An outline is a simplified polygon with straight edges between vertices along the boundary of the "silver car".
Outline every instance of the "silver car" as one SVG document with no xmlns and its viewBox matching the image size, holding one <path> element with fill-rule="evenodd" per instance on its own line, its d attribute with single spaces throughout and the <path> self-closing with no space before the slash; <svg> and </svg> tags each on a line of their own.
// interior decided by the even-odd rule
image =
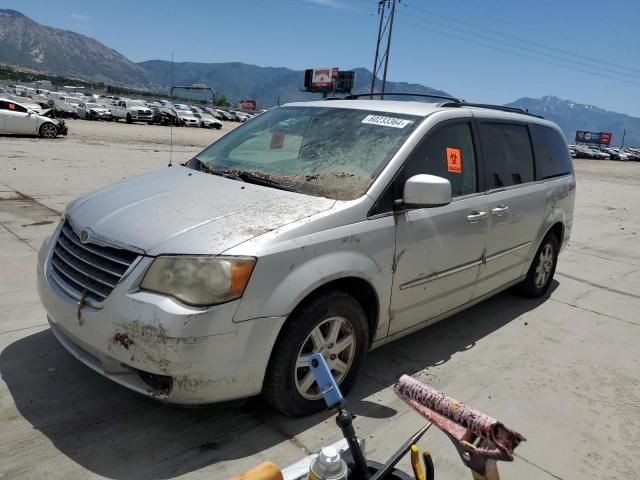
<svg viewBox="0 0 640 480">
<path fill-rule="evenodd" d="M 137 392 L 172 403 L 197 404 L 237 399 L 260 394 L 286 415 L 303 415 L 323 408 L 321 395 L 308 368 L 308 357 L 321 351 L 345 393 L 353 386 L 369 350 L 436 322 L 514 285 L 527 296 L 540 297 L 549 289 L 560 249 L 567 243 L 572 227 L 575 181 L 567 145 L 557 125 L 532 115 L 457 102 L 439 104 L 370 100 L 338 100 L 290 104 L 270 110 L 232 131 L 183 165 L 128 179 L 70 203 L 56 232 L 44 243 L 39 253 L 38 289 L 53 332 L 65 348 L 92 369 Z"/>
</svg>

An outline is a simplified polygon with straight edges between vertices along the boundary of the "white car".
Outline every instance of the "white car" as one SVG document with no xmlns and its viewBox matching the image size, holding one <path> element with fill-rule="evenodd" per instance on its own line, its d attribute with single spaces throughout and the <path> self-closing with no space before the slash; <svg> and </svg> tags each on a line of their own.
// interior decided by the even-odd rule
<svg viewBox="0 0 640 480">
<path fill-rule="evenodd" d="M 198 118 L 189 110 L 176 109 L 176 112 L 180 118 L 184 123 L 185 126 L 198 127 L 200 126 L 200 119 Z"/>
<path fill-rule="evenodd" d="M 0 133 L 5 134 L 13 134 L 38 135 L 44 138 L 55 138 L 58 134 L 67 135 L 67 127 L 64 121 L 46 117 L 37 113 L 21 104 L 5 98 L 0 98 Z"/>
<path fill-rule="evenodd" d="M 220 129 L 222 126 L 222 122 L 211 115 L 207 113 L 203 112 L 204 113 L 195 113 L 192 115 L 200 120 L 200 127 L 205 128 L 213 128 Z"/>
</svg>

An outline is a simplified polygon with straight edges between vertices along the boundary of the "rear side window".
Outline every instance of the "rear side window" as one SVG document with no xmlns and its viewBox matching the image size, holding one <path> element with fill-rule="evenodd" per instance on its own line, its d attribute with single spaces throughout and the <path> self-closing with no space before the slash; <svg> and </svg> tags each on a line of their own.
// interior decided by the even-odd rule
<svg viewBox="0 0 640 480">
<path fill-rule="evenodd" d="M 496 123 L 480 123 L 479 128 L 484 158 L 485 184 L 487 190 L 496 189 L 534 181 L 534 164 L 530 138 L 527 126 L 518 124 Z"/>
<path fill-rule="evenodd" d="M 543 180 L 569 174 L 571 173 L 571 158 L 566 144 L 559 134 L 553 129 L 549 127 L 540 125 L 532 124 L 530 126 L 533 146 L 535 155 L 536 175 L 536 180 Z"/>
<path fill-rule="evenodd" d="M 477 192 L 476 159 L 470 125 L 466 123 L 456 123 L 454 124 L 446 125 L 433 132 L 408 161 L 405 165 L 404 180 L 419 174 L 429 174 L 439 176 L 448 179 L 451 184 L 453 197 L 466 195 Z"/>
</svg>

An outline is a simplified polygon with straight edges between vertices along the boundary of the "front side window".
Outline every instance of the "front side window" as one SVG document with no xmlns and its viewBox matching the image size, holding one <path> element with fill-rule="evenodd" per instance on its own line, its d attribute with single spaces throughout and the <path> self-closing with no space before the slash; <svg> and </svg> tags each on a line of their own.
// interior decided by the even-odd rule
<svg viewBox="0 0 640 480">
<path fill-rule="evenodd" d="M 490 123 L 480 122 L 479 129 L 483 152 L 486 190 L 490 190 L 507 187 L 533 181 L 534 177 L 533 155 L 527 125 L 500 123 Z"/>
<path fill-rule="evenodd" d="M 242 179 L 260 179 L 273 185 L 305 194 L 341 200 L 350 200 L 362 196 L 383 168 L 421 121 L 422 117 L 411 115 L 329 107 L 280 107 L 269 111 L 244 124 L 223 137 L 195 157 L 188 165 L 192 168 Z"/>
<path fill-rule="evenodd" d="M 421 145 L 408 161 L 405 166 L 404 176 L 405 180 L 417 174 L 430 174 L 448 179 L 451 184 L 453 197 L 466 195 L 477 192 L 477 179 L 476 158 L 470 125 L 466 123 L 457 123 L 444 126 L 430 134 L 425 143 Z"/>
</svg>

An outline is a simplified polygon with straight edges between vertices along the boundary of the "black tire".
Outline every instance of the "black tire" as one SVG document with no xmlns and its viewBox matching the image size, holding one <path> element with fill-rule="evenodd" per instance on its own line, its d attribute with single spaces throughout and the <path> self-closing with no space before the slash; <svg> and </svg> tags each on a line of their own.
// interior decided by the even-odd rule
<svg viewBox="0 0 640 480">
<path fill-rule="evenodd" d="M 133 123 L 132 118 L 130 114 L 127 114 L 126 117 L 126 123 L 129 124 Z"/>
<path fill-rule="evenodd" d="M 149 124 L 147 125 L 154 125 L 154 123 L 155 122 L 151 121 L 146 122 Z"/>
<path fill-rule="evenodd" d="M 85 115 L 85 120 L 90 120 L 90 116 L 88 112 L 86 112 Z"/>
<path fill-rule="evenodd" d="M 337 374 L 341 390 L 346 395 L 354 384 L 369 349 L 369 330 L 366 315 L 360 303 L 351 296 L 341 291 L 331 291 L 311 298 L 303 303 L 290 317 L 280 333 L 272 352 L 264 382 L 263 395 L 274 408 L 286 416 L 297 417 L 321 411 L 326 408 L 322 398 L 317 391 L 317 386 L 312 384 L 311 389 L 315 389 L 313 393 L 318 398 L 305 398 L 300 392 L 298 385 L 307 376 L 304 367 L 295 368 L 299 354 L 306 354 L 316 350 L 310 337 L 316 327 L 325 328 L 323 335 L 327 335 L 335 320 L 329 319 L 340 319 L 341 328 L 336 341 L 325 346 L 338 346 L 339 341 L 352 336 L 352 346 L 337 354 L 339 362 L 349 357 L 348 365 L 342 378 Z M 337 356 L 330 351 L 325 351 L 326 358 Z M 303 351 L 307 346 L 312 349 Z"/>
<path fill-rule="evenodd" d="M 548 290 L 553 278 L 556 268 L 559 249 L 559 241 L 554 233 L 549 233 L 543 240 L 535 255 L 526 277 L 521 283 L 517 285 L 517 291 L 522 295 L 531 298 L 538 298 L 543 296 Z M 546 272 L 546 276 L 543 280 L 540 272 Z M 552 253 L 552 259 L 548 259 L 547 253 Z"/>
</svg>

